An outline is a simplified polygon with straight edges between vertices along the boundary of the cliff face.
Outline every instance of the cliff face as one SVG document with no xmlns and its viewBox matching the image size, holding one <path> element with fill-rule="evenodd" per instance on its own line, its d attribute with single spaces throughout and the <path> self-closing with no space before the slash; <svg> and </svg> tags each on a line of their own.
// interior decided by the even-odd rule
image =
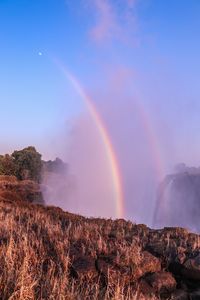
<svg viewBox="0 0 200 300">
<path fill-rule="evenodd" d="M 112 299 L 200 299 L 200 236 L 193 234 L 182 228 L 165 228 L 161 230 L 152 230 L 144 225 L 138 225 L 122 220 L 90 219 L 64 212 L 58 208 L 38 205 L 19 199 L 8 200 L 5 195 L 0 200 L 0 299 Z M 16 184 L 14 178 L 12 184 Z"/>
<path fill-rule="evenodd" d="M 199 170 L 194 171 L 192 167 L 183 172 L 167 176 L 161 184 L 159 188 L 156 209 L 156 213 L 154 217 L 155 225 L 160 226 L 164 226 L 164 224 L 168 224 L 170 226 L 186 226 L 192 230 L 200 232 L 200 220 L 199 216 L 200 208 L 200 175 Z"/>
</svg>

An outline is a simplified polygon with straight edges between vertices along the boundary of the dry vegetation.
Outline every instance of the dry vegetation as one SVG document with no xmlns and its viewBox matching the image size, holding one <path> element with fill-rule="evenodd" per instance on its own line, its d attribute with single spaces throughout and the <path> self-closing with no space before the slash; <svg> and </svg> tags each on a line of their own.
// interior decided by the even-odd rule
<svg viewBox="0 0 200 300">
<path fill-rule="evenodd" d="M 98 256 L 115 256 L 116 260 L 123 256 L 125 265 L 136 264 L 135 260 L 140 259 L 140 252 L 136 253 L 132 253 L 135 248 L 130 244 L 128 248 L 125 242 L 118 242 L 118 247 L 116 247 L 116 242 L 108 241 L 105 236 L 109 234 L 114 234 L 116 224 L 108 221 L 108 224 L 102 220 L 94 221 L 90 221 L 80 217 L 64 213 L 60 209 L 52 208 L 47 208 L 37 205 L 1 200 L 0 205 L 0 299 L 114 299 L 130 299 L 131 288 L 127 286 L 117 274 L 113 280 L 113 273 L 109 283 L 109 273 L 108 278 L 104 278 L 96 271 L 95 262 Z M 133 227 L 130 222 L 126 228 L 123 221 L 118 223 L 119 230 L 118 233 L 123 241 L 128 229 Z M 76 258 L 76 263 L 83 257 L 81 268 L 81 260 L 78 266 L 78 273 L 73 266 L 73 259 Z M 111 273 L 115 271 L 110 270 Z"/>
<path fill-rule="evenodd" d="M 192 234 L 181 228 L 168 228 L 161 230 L 151 230 L 144 225 L 138 225 L 122 220 L 89 219 L 68 213 L 54 207 L 47 207 L 37 204 L 33 204 L 22 200 L 21 183 L 17 182 L 12 178 L 2 178 L 0 182 L 0 299 L 45 299 L 102 300 L 111 299 L 116 300 L 135 299 L 139 300 L 146 299 L 199 299 L 194 296 L 200 297 L 198 290 L 200 278 L 200 269 L 198 263 L 192 258 L 198 256 L 200 250 L 199 236 Z M 24 193 L 24 185 L 32 188 L 31 184 L 22 183 Z M 14 185 L 18 189 L 14 193 Z M 173 276 L 169 271 L 173 272 Z"/>
</svg>

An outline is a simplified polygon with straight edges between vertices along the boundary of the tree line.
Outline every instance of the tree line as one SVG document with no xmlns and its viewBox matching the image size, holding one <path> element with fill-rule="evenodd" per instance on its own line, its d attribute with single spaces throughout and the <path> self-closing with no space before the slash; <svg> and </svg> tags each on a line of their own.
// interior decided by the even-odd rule
<svg viewBox="0 0 200 300">
<path fill-rule="evenodd" d="M 36 151 L 35 147 L 31 146 L 28 147 L 18 151 L 14 151 L 11 155 L 7 154 L 3 155 L 0 155 L 0 175 L 12 175 L 16 176 L 19 180 L 30 179 L 39 182 L 41 181 L 42 162 L 41 155 L 41 154 Z"/>
<path fill-rule="evenodd" d="M 51 160 L 47 161 L 42 161 L 42 156 L 32 145 L 21 150 L 15 150 L 11 155 L 7 154 L 3 155 L 0 155 L 0 175 L 7 175 L 12 176 L 12 175 L 16 176 L 20 180 L 27 180 L 25 179 L 33 180 L 37 182 L 41 182 L 44 172 L 50 172 L 62 174 L 67 173 L 68 165 L 58 158 L 52 161 Z"/>
</svg>

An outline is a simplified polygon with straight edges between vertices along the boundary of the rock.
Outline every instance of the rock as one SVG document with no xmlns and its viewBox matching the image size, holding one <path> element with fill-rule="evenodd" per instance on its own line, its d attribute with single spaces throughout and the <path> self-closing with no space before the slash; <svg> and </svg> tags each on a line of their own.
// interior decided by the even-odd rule
<svg viewBox="0 0 200 300">
<path fill-rule="evenodd" d="M 182 290 L 179 289 L 178 291 L 178 289 L 176 290 L 171 294 L 170 299 L 171 300 L 188 300 L 192 298 L 189 298 L 189 295 L 186 291 Z"/>
<path fill-rule="evenodd" d="M 155 241 L 153 240 L 149 242 L 147 248 L 147 250 L 156 255 L 157 256 L 163 256 L 164 253 L 166 249 L 163 243 L 163 242 L 155 240 Z"/>
<path fill-rule="evenodd" d="M 164 233 L 167 232 L 169 232 L 173 237 L 184 236 L 188 235 L 189 231 L 185 228 L 181 227 L 164 227 L 164 230 L 163 228 Z"/>
<path fill-rule="evenodd" d="M 186 248 L 181 247 L 177 247 L 176 252 L 177 252 L 176 261 L 181 264 L 183 264 L 186 258 L 185 249 Z"/>
<path fill-rule="evenodd" d="M 143 279 L 142 278 L 139 282 L 139 283 L 137 287 L 137 291 L 138 299 L 155 299 L 153 300 L 159 299 L 155 296 L 155 292 L 153 288 Z"/>
<path fill-rule="evenodd" d="M 95 259 L 91 258 L 93 257 L 82 256 L 75 259 L 72 265 L 72 275 L 76 278 L 81 279 L 85 278 L 88 280 L 94 280 L 98 275 L 95 265 Z"/>
<path fill-rule="evenodd" d="M 141 256 L 141 260 L 139 264 L 132 269 L 133 275 L 134 278 L 137 279 L 148 273 L 150 273 L 159 272 L 161 269 L 161 265 L 160 260 L 156 257 L 154 256 L 150 253 L 146 251 L 144 251 Z"/>
<path fill-rule="evenodd" d="M 100 274 L 103 275 L 103 276 L 110 285 L 118 285 L 119 282 L 125 284 L 129 284 L 131 279 L 131 276 L 130 267 L 123 265 L 118 264 L 117 261 L 118 261 L 115 256 L 102 256 L 97 259 L 97 268 Z"/>
<path fill-rule="evenodd" d="M 193 172 L 190 168 L 186 171 L 169 175 L 166 176 L 164 180 L 160 185 L 157 197 L 156 212 L 154 216 L 155 226 L 162 227 L 167 224 L 171 226 L 183 226 L 187 225 L 189 229 L 199 232 L 200 228 L 200 221 L 199 217 L 200 205 L 199 197 L 200 193 L 200 170 Z M 165 207 L 165 209 L 162 208 Z"/>
<path fill-rule="evenodd" d="M 184 263 L 184 268 L 182 270 L 182 275 L 189 279 L 196 280 L 200 280 L 200 255 L 199 253 L 196 257 L 189 259 Z"/>
<path fill-rule="evenodd" d="M 159 293 L 172 292 L 176 287 L 176 281 L 170 272 L 161 271 L 159 272 L 148 275 L 145 279 L 155 291 Z"/>
<path fill-rule="evenodd" d="M 145 250 L 140 256 L 140 259 L 131 259 L 131 257 L 127 260 L 119 257 L 113 256 L 102 256 L 97 259 L 97 267 L 100 273 L 104 275 L 105 277 L 110 279 L 113 283 L 117 284 L 118 280 L 122 281 L 127 284 L 130 282 L 135 282 L 144 275 L 148 273 L 152 273 L 157 272 L 161 270 L 161 265 L 160 260 Z M 131 254 L 134 255 L 134 253 Z"/>
<path fill-rule="evenodd" d="M 200 290 L 197 290 L 197 291 L 190 293 L 190 298 L 188 299 L 193 300 L 199 300 L 200 298 Z"/>
<path fill-rule="evenodd" d="M 124 284 L 129 284 L 131 276 L 130 269 L 129 267 L 117 265 L 115 262 L 115 257 L 110 256 L 110 257 L 102 256 L 97 259 L 97 268 L 100 274 L 103 275 L 107 282 L 109 282 L 110 285 L 116 285 L 120 282 Z"/>
</svg>

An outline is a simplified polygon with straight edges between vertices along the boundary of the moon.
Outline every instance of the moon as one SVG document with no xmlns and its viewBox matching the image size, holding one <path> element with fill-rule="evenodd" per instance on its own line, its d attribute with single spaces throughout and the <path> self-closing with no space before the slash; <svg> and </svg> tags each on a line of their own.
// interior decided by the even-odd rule
<svg viewBox="0 0 200 300">
<path fill-rule="evenodd" d="M 42 52 L 38 52 L 38 55 L 41 56 L 42 56 Z"/>
</svg>

